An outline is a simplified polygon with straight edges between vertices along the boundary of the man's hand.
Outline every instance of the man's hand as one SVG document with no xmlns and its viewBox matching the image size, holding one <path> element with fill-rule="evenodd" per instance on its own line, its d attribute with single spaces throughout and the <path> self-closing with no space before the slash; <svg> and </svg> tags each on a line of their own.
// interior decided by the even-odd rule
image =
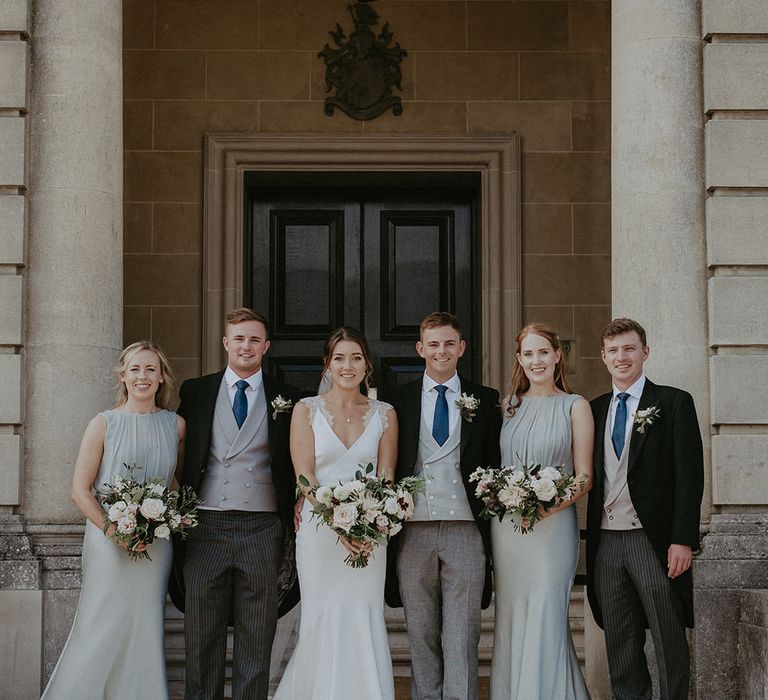
<svg viewBox="0 0 768 700">
<path fill-rule="evenodd" d="M 670 544 L 668 551 L 668 577 L 672 579 L 676 578 L 690 568 L 692 560 L 692 550 L 690 546 L 677 544 Z"/>
</svg>

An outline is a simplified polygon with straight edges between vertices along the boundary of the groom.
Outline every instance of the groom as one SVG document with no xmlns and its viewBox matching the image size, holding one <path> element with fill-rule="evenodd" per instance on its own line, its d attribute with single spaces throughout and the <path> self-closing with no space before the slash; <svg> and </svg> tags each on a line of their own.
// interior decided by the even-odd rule
<svg viewBox="0 0 768 700">
<path fill-rule="evenodd" d="M 491 594 L 489 521 L 478 518 L 481 505 L 468 478 L 477 466 L 498 467 L 500 462 L 499 437 L 501 422 L 498 391 L 471 382 L 457 375 L 457 363 L 466 348 L 458 318 L 448 313 L 434 312 L 422 321 L 416 349 L 427 365 L 423 378 L 403 387 L 393 399 L 400 430 L 396 479 L 416 473 L 427 477 L 426 493 L 417 495 L 414 516 L 389 546 L 386 600 L 391 607 L 404 606 L 411 654 L 413 700 L 471 700 L 477 697 L 478 653 L 481 608 L 489 606 Z"/>
<path fill-rule="evenodd" d="M 698 549 L 700 505 L 703 491 L 703 465 L 702 444 L 693 398 L 686 391 L 652 383 L 642 371 L 649 352 L 644 328 L 634 320 L 622 318 L 613 320 L 603 332 L 601 356 L 613 380 L 613 391 L 591 401 L 595 422 L 594 485 L 589 495 L 587 523 L 587 555 L 588 597 L 597 623 L 604 629 L 612 689 L 615 700 L 650 700 L 652 689 L 644 648 L 646 627 L 650 627 L 658 664 L 661 697 L 665 700 L 688 700 L 689 653 L 685 628 L 694 626 L 691 569 L 692 550 Z"/>
<path fill-rule="evenodd" d="M 236 700 L 267 700 L 270 654 L 278 616 L 278 576 L 285 534 L 291 530 L 295 480 L 289 452 L 290 411 L 298 398 L 295 390 L 262 373 L 261 362 L 270 345 L 268 322 L 263 315 L 245 307 L 228 312 L 223 342 L 227 355 L 227 366 L 223 371 L 188 381 L 181 386 L 179 412 L 188 425 L 181 485 L 190 485 L 202 497 L 198 526 L 192 529 L 186 542 L 176 550 L 171 590 L 173 601 L 185 612 L 186 700 L 218 700 L 224 697 L 226 643 L 228 622 L 235 627 L 232 667 L 232 697 Z M 182 566 L 186 594 L 173 589 Z"/>
</svg>

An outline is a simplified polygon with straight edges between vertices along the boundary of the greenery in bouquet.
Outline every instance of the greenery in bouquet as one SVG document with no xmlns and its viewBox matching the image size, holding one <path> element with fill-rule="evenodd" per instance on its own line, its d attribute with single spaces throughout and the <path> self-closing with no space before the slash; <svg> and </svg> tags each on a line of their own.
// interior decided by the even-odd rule
<svg viewBox="0 0 768 700">
<path fill-rule="evenodd" d="M 373 463 L 365 466 L 361 465 L 353 480 L 333 486 L 312 485 L 304 475 L 299 475 L 299 484 L 302 490 L 314 499 L 312 516 L 329 527 L 340 537 L 344 537 L 348 540 L 375 546 L 388 540 L 402 529 L 402 524 L 413 515 L 415 494 L 424 490 L 426 482 L 422 477 L 412 476 L 395 483 L 376 475 Z M 367 566 L 371 550 L 355 554 L 349 554 L 344 562 L 355 569 Z"/>
<path fill-rule="evenodd" d="M 104 484 L 104 490 L 100 495 L 100 500 L 107 510 L 103 527 L 105 534 L 115 524 L 114 538 L 125 547 L 132 559 L 152 559 L 147 548 L 155 539 L 169 539 L 173 533 L 185 538 L 188 530 L 198 524 L 197 509 L 200 499 L 190 487 L 184 487 L 179 491 L 169 490 L 162 479 L 156 478 L 138 482 L 132 474 L 144 468 L 123 464 L 130 476 L 126 478 L 119 475 L 113 476 L 112 483 Z"/>
<path fill-rule="evenodd" d="M 524 534 L 532 531 L 536 522 L 542 519 L 542 512 L 557 506 L 563 501 L 572 498 L 576 487 L 575 478 L 556 467 L 544 467 L 536 465 L 506 466 L 496 469 L 477 468 L 470 476 L 470 482 L 476 482 L 475 495 L 483 502 L 483 508 L 480 513 L 481 517 L 489 519 L 497 516 L 501 523 L 506 515 L 512 520 L 515 528 Z"/>
</svg>

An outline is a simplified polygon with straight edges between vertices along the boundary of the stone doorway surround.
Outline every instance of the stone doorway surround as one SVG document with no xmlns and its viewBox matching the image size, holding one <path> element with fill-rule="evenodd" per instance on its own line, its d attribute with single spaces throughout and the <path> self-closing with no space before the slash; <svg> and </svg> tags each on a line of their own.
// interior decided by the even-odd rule
<svg viewBox="0 0 768 700">
<path fill-rule="evenodd" d="M 247 171 L 370 171 L 395 173 L 404 171 L 479 172 L 481 183 L 479 221 L 481 236 L 481 294 L 483 383 L 499 388 L 505 387 L 514 358 L 514 337 L 522 318 L 521 288 L 520 143 L 516 134 L 471 137 L 411 136 L 334 136 L 326 134 L 270 135 L 243 133 L 207 133 L 204 153 L 203 296 L 202 303 L 203 331 L 202 372 L 216 371 L 225 364 L 220 339 L 226 311 L 243 304 L 244 272 L 244 178 Z"/>
</svg>

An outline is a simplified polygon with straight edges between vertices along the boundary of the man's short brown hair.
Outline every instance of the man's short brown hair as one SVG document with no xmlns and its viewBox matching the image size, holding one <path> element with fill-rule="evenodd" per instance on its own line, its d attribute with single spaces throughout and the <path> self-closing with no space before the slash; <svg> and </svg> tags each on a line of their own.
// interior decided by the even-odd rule
<svg viewBox="0 0 768 700">
<path fill-rule="evenodd" d="M 449 326 L 458 332 L 459 338 L 463 340 L 463 335 L 460 323 L 457 317 L 450 313 L 440 311 L 436 311 L 431 313 L 422 320 L 420 326 L 420 338 L 423 337 L 424 330 L 441 327 Z"/>
<path fill-rule="evenodd" d="M 268 340 L 270 330 L 269 323 L 266 317 L 259 312 L 247 307 L 242 307 L 232 310 L 227 313 L 225 320 L 225 334 L 226 332 L 226 326 L 233 325 L 247 321 L 258 321 L 264 325 Z"/>
<path fill-rule="evenodd" d="M 612 320 L 605 328 L 601 335 L 601 345 L 604 345 L 604 341 L 625 333 L 636 332 L 639 337 L 643 347 L 647 347 L 646 331 L 637 321 L 627 318 L 618 318 Z"/>
</svg>

